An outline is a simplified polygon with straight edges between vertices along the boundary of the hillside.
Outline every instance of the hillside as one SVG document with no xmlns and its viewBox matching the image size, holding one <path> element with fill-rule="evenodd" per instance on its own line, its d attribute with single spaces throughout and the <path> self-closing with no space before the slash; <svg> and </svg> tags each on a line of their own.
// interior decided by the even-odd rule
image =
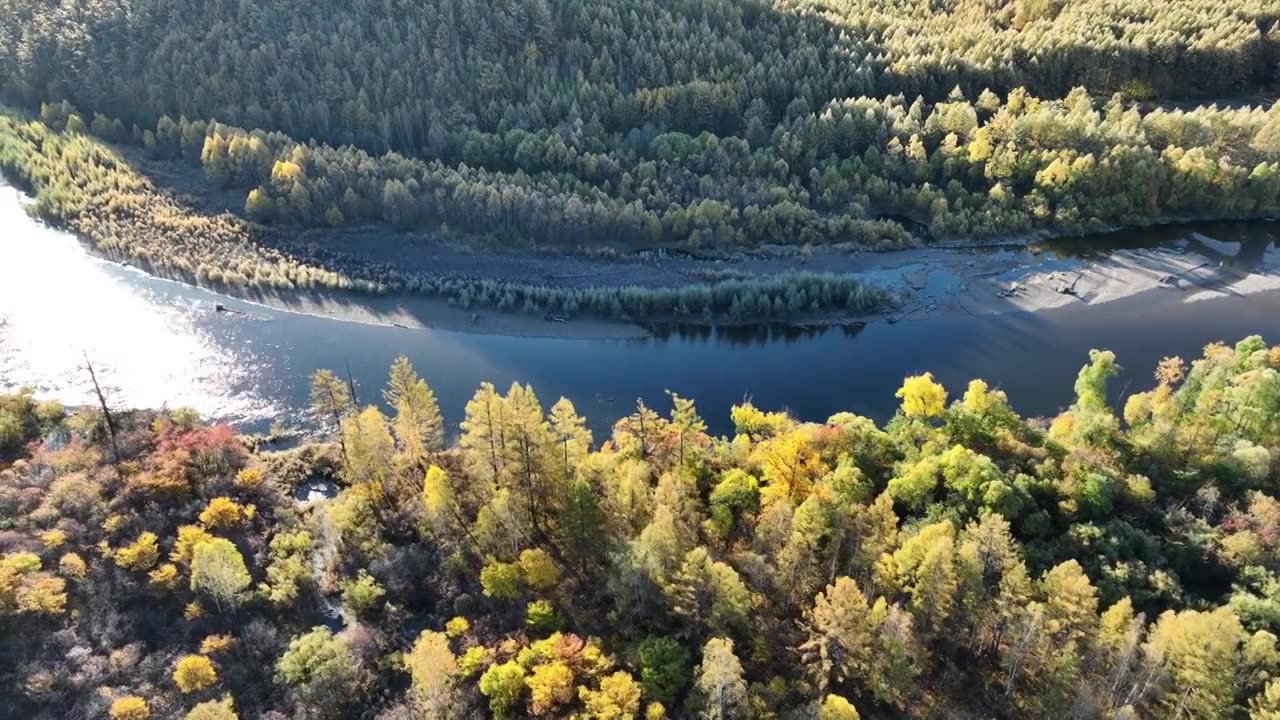
<svg viewBox="0 0 1280 720">
<path fill-rule="evenodd" d="M 985 2 L 678 2 L 527 1 L 480 4 L 420 0 L 352 3 L 52 2 L 13 0 L 0 7 L 0 88 L 8 101 L 39 110 L 56 131 L 69 121 L 108 140 L 143 145 L 156 157 L 199 163 L 216 183 L 239 189 L 245 212 L 261 221 L 312 226 L 358 225 L 373 221 L 515 246 L 740 248 L 827 243 L 883 249 L 931 238 L 1024 234 L 1037 229 L 1064 235 L 1187 217 L 1265 217 L 1277 213 L 1280 121 L 1263 98 L 1276 79 L 1278 4 L 1264 1 L 1163 0 L 1138 6 L 1109 0 Z"/>
</svg>

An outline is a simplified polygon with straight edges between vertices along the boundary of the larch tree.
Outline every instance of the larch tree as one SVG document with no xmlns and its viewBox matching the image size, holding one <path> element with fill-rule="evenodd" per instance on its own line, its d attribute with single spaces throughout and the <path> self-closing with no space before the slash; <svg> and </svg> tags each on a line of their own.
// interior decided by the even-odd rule
<svg viewBox="0 0 1280 720">
<path fill-rule="evenodd" d="M 1235 615 L 1226 607 L 1209 612 L 1189 610 L 1179 612 L 1167 611 L 1159 617 L 1149 632 L 1145 650 L 1164 663 L 1171 681 L 1170 686 L 1158 699 L 1158 706 L 1170 717 L 1187 716 L 1211 720 L 1230 717 L 1234 701 L 1234 675 L 1239 662 L 1238 650 L 1244 639 L 1244 631 Z"/>
<path fill-rule="evenodd" d="M 424 379 L 419 377 L 406 356 L 402 355 L 396 358 L 390 369 L 388 385 L 383 394 L 384 399 L 395 412 L 393 427 L 401 448 L 412 461 L 421 462 L 426 453 L 441 450 L 444 442 L 444 424 L 435 395 Z"/>
<path fill-rule="evenodd" d="M 509 471 L 510 490 L 524 503 L 535 533 L 544 534 L 549 530 L 549 518 L 554 514 L 567 482 L 560 488 L 554 480 L 555 475 L 547 471 L 549 450 L 555 446 L 552 441 L 551 428 L 531 387 L 513 383 L 504 401 L 509 413 L 510 427 L 506 444 L 508 454 L 505 464 Z"/>
<path fill-rule="evenodd" d="M 685 621 L 686 632 L 695 637 L 702 628 L 709 634 L 725 634 L 731 629 L 744 628 L 752 606 L 751 594 L 737 573 L 730 565 L 712 559 L 704 546 L 688 551 L 667 589 L 674 613 Z"/>
<path fill-rule="evenodd" d="M 510 428 L 506 399 L 497 392 L 491 383 L 485 382 L 480 385 L 473 397 L 466 405 L 464 418 L 460 426 L 462 431 L 459 442 L 469 476 L 484 480 L 489 489 L 482 493 L 481 503 L 505 480 L 508 449 L 507 445 Z"/>
<path fill-rule="evenodd" d="M 192 591 L 204 593 L 213 599 L 218 609 L 234 609 L 236 604 L 236 596 L 250 584 L 251 578 L 242 555 L 231 541 L 221 538 L 214 538 L 194 546 L 191 568 L 190 584 Z"/>
<path fill-rule="evenodd" d="M 673 405 L 670 423 L 674 430 L 678 433 L 679 441 L 679 461 L 681 465 L 685 464 L 686 445 L 706 430 L 706 424 L 698 415 L 693 400 L 681 397 L 668 389 L 667 393 L 671 398 Z"/>
<path fill-rule="evenodd" d="M 419 637 L 411 650 L 404 658 L 405 665 L 411 676 L 411 696 L 414 706 L 426 720 L 451 720 L 459 712 L 457 683 L 459 670 L 456 659 L 449 647 L 448 637 L 444 633 L 425 631 Z"/>
<path fill-rule="evenodd" d="M 938 633 L 942 631 L 955 606 L 959 580 L 955 564 L 955 528 L 948 520 L 923 527 L 892 554 L 892 566 L 896 574 L 896 583 L 908 598 L 908 607 L 929 633 Z"/>
<path fill-rule="evenodd" d="M 734 651 L 733 641 L 726 638 L 716 637 L 707 641 L 702 650 L 702 660 L 695 673 L 694 688 L 698 698 L 698 717 L 708 720 L 731 720 L 748 716 L 748 694 L 742 666 Z"/>
<path fill-rule="evenodd" d="M 591 432 L 586 426 L 586 420 L 578 415 L 571 401 L 562 397 L 552 407 L 549 414 L 550 427 L 552 435 L 560 447 L 560 457 L 563 481 L 568 482 L 573 478 L 573 469 L 589 452 L 592 440 Z"/>
<path fill-rule="evenodd" d="M 870 606 L 865 596 L 854 581 L 847 577 L 840 577 L 815 597 L 814 603 L 805 620 L 806 641 L 799 646 L 800 653 L 816 678 L 819 689 L 827 689 L 833 679 L 840 684 L 860 679 L 869 674 L 874 658 L 870 620 Z"/>
<path fill-rule="evenodd" d="M 346 385 L 332 371 L 325 369 L 318 369 L 311 375 L 310 390 L 310 404 L 312 411 L 339 431 L 339 438 L 344 458 L 346 457 L 345 439 L 341 435 L 342 419 L 354 409 L 352 399 Z"/>
<path fill-rule="evenodd" d="M 395 463 L 395 446 L 385 417 L 376 407 L 370 406 L 360 412 L 344 419 L 342 429 L 347 455 L 343 468 L 344 478 L 353 485 L 363 488 L 374 511 L 383 525 L 389 528 L 398 528 L 403 519 L 401 513 L 409 489 Z"/>
</svg>

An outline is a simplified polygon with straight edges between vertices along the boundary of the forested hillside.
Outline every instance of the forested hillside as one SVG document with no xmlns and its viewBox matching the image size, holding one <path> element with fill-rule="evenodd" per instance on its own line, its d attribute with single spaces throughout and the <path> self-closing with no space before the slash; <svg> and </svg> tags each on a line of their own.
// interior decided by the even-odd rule
<svg viewBox="0 0 1280 720">
<path fill-rule="evenodd" d="M 882 249 L 929 237 L 1006 234 L 1038 229 L 1072 233 L 1186 217 L 1258 217 L 1277 212 L 1280 112 L 1263 106 L 1160 103 L 1247 95 L 1276 81 L 1279 3 L 1269 0 L 931 2 L 689 1 L 458 2 L 399 0 L 331 4 L 9 0 L 0 6 L 0 87 L 12 103 L 55 106 L 46 119 L 57 129 L 73 114 L 81 127 L 112 141 L 145 144 L 156 156 L 199 162 L 216 182 L 244 190 L 246 212 L 260 220 L 331 226 L 376 221 L 525 245 L 738 247 L 771 244 L 838 243 Z"/>
<path fill-rule="evenodd" d="M 393 365 L 384 398 L 392 414 L 353 406 L 346 383 L 325 370 L 313 376 L 312 409 L 336 431 L 332 441 L 277 452 L 184 412 L 68 411 L 22 394 L 0 397 L 0 658 L 0 715 L 18 718 L 108 717 L 113 720 L 275 718 L 820 718 L 955 717 L 1187 718 L 1272 720 L 1280 714 L 1280 547 L 1280 351 L 1254 336 L 1232 347 L 1213 343 L 1190 365 L 1175 357 L 1160 362 L 1149 389 L 1109 406 L 1106 383 L 1117 367 L 1112 353 L 1094 350 L 1075 383 L 1075 403 L 1051 422 L 1022 420 L 1002 393 L 979 380 L 951 393 L 926 374 L 905 379 L 899 413 L 884 426 L 846 412 L 815 424 L 745 404 L 731 408 L 734 437 L 710 438 L 694 404 L 673 394 L 669 413 L 640 405 L 597 439 L 567 399 L 545 408 L 530 387 L 481 387 L 467 406 L 455 443 L 428 386 L 402 358 Z M 342 487 L 333 500 L 295 501 L 296 486 L 330 476 Z"/>
<path fill-rule="evenodd" d="M 1272 30 L 1280 5 L 1264 0 L 1162 0 L 1138 5 L 1104 0 L 1068 2 L 1045 0 L 927 2 L 920 0 L 857 2 L 686 0 L 681 1 L 513 0 L 489 3 L 448 0 L 359 0 L 350 3 L 117 0 L 66 3 L 36 0 L 8 0 L 3 11 L 3 71 L 10 86 L 39 100 L 62 99 L 128 121 L 152 126 L 162 114 L 210 119 L 327 142 L 432 156 L 445 152 L 451 134 L 472 130 L 501 133 L 595 122 L 603 132 L 625 132 L 651 124 L 662 130 L 742 136 L 843 98 L 923 95 L 925 102 L 941 101 L 957 86 L 973 99 L 985 88 L 1003 94 L 1022 86 L 1035 96 L 1060 97 L 1079 84 L 1102 96 L 1122 89 L 1141 96 L 1177 97 L 1238 92 L 1274 77 L 1278 37 Z"/>
</svg>

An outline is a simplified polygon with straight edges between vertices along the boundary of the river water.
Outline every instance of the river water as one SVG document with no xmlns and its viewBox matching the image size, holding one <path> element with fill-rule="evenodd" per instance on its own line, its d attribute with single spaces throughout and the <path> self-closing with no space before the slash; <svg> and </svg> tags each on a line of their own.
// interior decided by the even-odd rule
<svg viewBox="0 0 1280 720">
<path fill-rule="evenodd" d="M 970 378 L 981 377 L 1006 391 L 1016 409 L 1027 415 L 1051 415 L 1071 401 L 1072 381 L 1091 347 L 1115 350 L 1124 369 L 1113 390 L 1147 388 L 1154 364 L 1163 356 L 1197 357 L 1205 343 L 1259 333 L 1274 341 L 1279 333 L 1280 293 L 1224 297 L 1188 303 L 1175 291 L 1156 291 L 1101 305 L 1078 305 L 1044 312 L 934 318 L 810 332 L 781 328 L 746 330 L 667 330 L 649 338 L 622 340 L 538 339 L 376 326 L 275 310 L 160 278 L 92 256 L 75 238 L 29 219 L 17 191 L 0 183 L 0 390 L 31 385 L 39 394 L 81 404 L 92 399 L 84 357 L 92 361 L 114 404 L 139 407 L 188 406 L 251 430 L 263 430 L 275 419 L 287 425 L 303 422 L 310 373 L 323 366 L 345 374 L 348 362 L 362 402 L 378 401 L 389 363 L 404 353 L 435 390 L 448 421 L 455 428 L 467 400 L 482 380 L 504 388 L 514 381 L 532 383 L 545 407 L 562 395 L 569 397 L 601 438 L 613 420 L 628 411 L 637 397 L 666 412 L 666 388 L 696 400 L 713 433 L 729 432 L 728 406 L 747 398 L 766 409 L 788 408 L 803 419 L 821 420 L 843 409 L 885 420 L 897 407 L 893 393 L 905 375 L 929 370 L 957 396 Z M 216 312 L 218 303 L 236 312 Z"/>
</svg>

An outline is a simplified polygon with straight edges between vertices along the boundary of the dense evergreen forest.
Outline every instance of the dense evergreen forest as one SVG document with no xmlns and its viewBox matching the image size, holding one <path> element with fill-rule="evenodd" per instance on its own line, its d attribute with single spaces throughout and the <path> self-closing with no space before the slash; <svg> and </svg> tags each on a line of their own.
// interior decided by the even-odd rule
<svg viewBox="0 0 1280 720">
<path fill-rule="evenodd" d="M 243 191 L 245 211 L 257 220 L 323 226 L 377 221 L 522 245 L 736 248 L 765 244 L 839 243 L 885 249 L 920 239 L 1024 233 L 1038 228 L 1068 234 L 1183 217 L 1267 217 L 1280 210 L 1280 109 L 1238 102 L 1210 103 L 1270 87 L 1277 79 L 1280 5 L 1272 0 L 1163 0 L 1139 4 L 1109 0 L 881 0 L 869 2 L 683 0 L 679 2 L 380 0 L 333 4 L 119 0 L 8 0 L 0 5 L 0 92 L 34 111 L 46 102 L 45 122 L 147 147 L 154 156 L 199 163 L 214 181 Z"/>
<path fill-rule="evenodd" d="M 937 717 L 1280 718 L 1280 500 L 1280 349 L 1251 336 L 1234 346 L 1209 344 L 1199 360 L 1162 360 L 1149 387 L 1112 408 L 1106 386 L 1118 359 L 1095 350 L 1075 382 L 1075 402 L 1052 421 L 1020 419 L 1002 392 L 977 379 L 955 394 L 924 374 L 904 380 L 899 413 L 884 426 L 846 412 L 814 424 L 746 404 L 732 407 L 733 437 L 709 437 L 693 402 L 672 394 L 670 412 L 639 405 L 596 439 L 567 399 L 545 408 L 530 386 L 478 389 L 452 439 L 430 388 L 403 358 L 392 365 L 382 407 L 355 407 L 347 383 L 326 370 L 313 376 L 312 409 L 333 431 L 332 439 L 279 451 L 182 411 L 67 410 L 24 393 L 0 397 L 0 715 L 7 717 L 224 720 L 238 718 L 821 718 Z M 341 487 L 332 500 L 295 500 L 295 487 L 327 476 Z"/>
</svg>

